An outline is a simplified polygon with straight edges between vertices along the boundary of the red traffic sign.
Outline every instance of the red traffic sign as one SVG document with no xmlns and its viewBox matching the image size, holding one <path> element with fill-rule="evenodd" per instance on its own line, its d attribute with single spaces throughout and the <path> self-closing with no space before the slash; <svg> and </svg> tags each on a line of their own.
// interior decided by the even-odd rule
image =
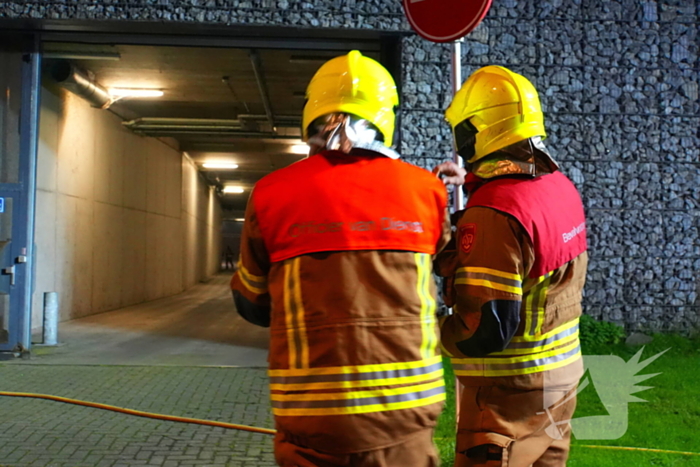
<svg viewBox="0 0 700 467">
<path fill-rule="evenodd" d="M 414 30 L 422 37 L 433 42 L 449 42 L 454 41 L 464 36 L 476 28 L 483 19 L 490 8 L 492 0 L 402 0 L 404 9 L 408 20 Z"/>
</svg>

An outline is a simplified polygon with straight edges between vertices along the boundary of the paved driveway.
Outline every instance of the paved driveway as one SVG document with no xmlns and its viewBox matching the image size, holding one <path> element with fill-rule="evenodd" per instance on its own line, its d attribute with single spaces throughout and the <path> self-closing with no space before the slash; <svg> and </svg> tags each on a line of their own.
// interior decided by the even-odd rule
<svg viewBox="0 0 700 467">
<path fill-rule="evenodd" d="M 150 465 L 165 466 L 239 466 L 244 467 L 273 466 L 271 436 L 197 425 L 154 420 L 56 402 L 33 399 L 0 397 L 0 466 L 24 467 L 29 466 L 93 467 Z M 82 366 L 0 364 L 0 391 L 37 392 L 98 402 L 145 411 L 266 427 L 272 427 L 268 401 L 266 370 L 241 368 Z"/>
</svg>

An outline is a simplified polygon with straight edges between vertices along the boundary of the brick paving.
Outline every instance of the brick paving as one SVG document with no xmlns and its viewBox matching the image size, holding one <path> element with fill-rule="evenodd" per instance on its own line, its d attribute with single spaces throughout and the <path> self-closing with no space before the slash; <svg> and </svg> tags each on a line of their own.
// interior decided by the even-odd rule
<svg viewBox="0 0 700 467">
<path fill-rule="evenodd" d="M 271 436 L 213 427 L 154 420 L 74 405 L 35 399 L 0 397 L 0 467 L 30 467 L 204 466 L 257 467 L 274 466 Z M 0 364 L 0 391 L 43 393 L 152 412 L 265 427 L 272 427 L 265 369 L 256 368 L 167 367 L 163 366 L 97 366 Z"/>
</svg>

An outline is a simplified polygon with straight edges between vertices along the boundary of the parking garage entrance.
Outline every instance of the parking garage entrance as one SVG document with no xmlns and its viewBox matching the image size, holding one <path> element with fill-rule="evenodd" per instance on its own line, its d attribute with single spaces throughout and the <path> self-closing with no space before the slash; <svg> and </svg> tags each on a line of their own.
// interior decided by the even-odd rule
<svg viewBox="0 0 700 467">
<path fill-rule="evenodd" d="M 105 317 L 103 325 L 110 334 L 139 330 L 139 338 L 113 346 L 132 348 L 135 342 L 149 342 L 149 335 L 246 345 L 246 331 L 196 333 L 196 329 L 224 329 L 221 313 L 201 313 L 210 297 L 194 292 L 203 302 L 172 315 L 152 305 L 214 279 L 226 290 L 221 271 L 228 277 L 235 265 L 246 203 L 254 183 L 267 174 L 306 156 L 308 148 L 301 140 L 300 127 L 307 83 L 322 63 L 355 48 L 385 64 L 400 84 L 400 38 L 370 31 L 336 32 L 274 28 L 228 29 L 184 27 L 177 34 L 151 26 L 129 24 L 116 31 L 108 24 L 84 23 L 53 30 L 47 25 L 24 40 L 3 41 L 20 44 L 20 50 L 1 50 L 3 98 L 0 125 L 3 131 L 0 203 L 2 275 L 0 279 L 0 351 L 21 354 L 42 341 L 45 294 L 58 294 L 60 328 L 87 320 L 94 323 Z M 136 321 L 130 327 L 121 325 L 127 315 Z M 122 310 L 122 319 L 108 318 L 116 310 Z"/>
</svg>

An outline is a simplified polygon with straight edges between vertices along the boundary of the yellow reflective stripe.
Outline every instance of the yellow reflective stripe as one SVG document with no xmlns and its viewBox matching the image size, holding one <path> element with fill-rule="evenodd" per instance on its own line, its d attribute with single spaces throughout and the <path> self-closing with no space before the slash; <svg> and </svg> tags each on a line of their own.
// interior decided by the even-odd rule
<svg viewBox="0 0 700 467">
<path fill-rule="evenodd" d="M 539 339 L 541 336 L 532 332 L 533 326 L 541 332 L 542 323 L 535 321 L 542 317 L 544 312 L 544 307 L 543 286 L 545 290 L 549 283 L 545 284 L 545 282 L 551 275 L 551 273 L 538 277 L 535 283 L 524 293 L 526 294 L 524 302 L 525 319 L 524 336 L 525 340 Z M 542 306 L 542 314 L 537 310 Z"/>
<path fill-rule="evenodd" d="M 297 315 L 297 332 L 300 340 L 301 348 L 301 368 L 309 368 L 309 349 L 307 333 L 305 323 L 305 310 L 303 304 L 301 292 L 300 262 L 302 260 L 298 257 L 294 259 L 294 287 L 293 296 L 296 304 L 295 308 Z"/>
<path fill-rule="evenodd" d="M 417 283 L 417 292 L 420 300 L 421 306 L 420 316 L 421 326 L 422 339 L 421 346 L 420 350 L 421 356 L 426 357 L 424 349 L 426 346 L 426 340 L 427 336 L 425 332 L 425 326 L 424 319 L 426 306 L 426 302 L 423 293 L 422 281 L 423 275 L 422 259 L 420 253 L 415 253 L 414 258 L 416 263 Z"/>
<path fill-rule="evenodd" d="M 443 393 L 423 399 L 385 404 L 377 404 L 360 406 L 325 408 L 306 408 L 284 409 L 273 408 L 273 414 L 277 416 L 309 416 L 332 415 L 342 415 L 381 412 L 421 407 L 445 400 L 445 394 Z"/>
<path fill-rule="evenodd" d="M 269 291 L 266 289 L 259 288 L 252 285 L 247 280 L 246 282 L 245 277 L 243 274 L 239 274 L 239 278 L 241 279 L 241 282 L 245 287 L 247 289 L 251 292 L 260 295 L 265 294 Z"/>
<path fill-rule="evenodd" d="M 309 394 L 307 390 L 303 395 L 295 394 L 289 394 L 273 398 L 271 404 L 273 409 L 296 409 L 311 410 L 331 408 L 367 406 L 386 406 L 390 404 L 405 402 L 411 402 L 426 399 L 432 396 L 446 393 L 444 384 L 442 380 L 419 386 L 404 388 L 375 389 L 367 391 L 357 391 L 353 393 L 359 397 L 353 397 L 347 393 L 321 393 Z"/>
<path fill-rule="evenodd" d="M 437 338 L 435 324 L 436 303 L 431 293 L 430 286 L 432 267 L 431 263 L 432 259 L 428 254 L 422 254 L 423 268 L 423 275 L 422 280 L 423 288 L 423 295 L 427 304 L 423 321 L 423 344 L 424 348 L 422 354 L 425 359 L 435 355 L 435 350 L 437 343 Z"/>
<path fill-rule="evenodd" d="M 539 290 L 536 309 L 533 310 L 534 328 L 530 334 L 538 337 L 541 333 L 545 317 L 545 307 L 548 291 L 551 281 L 552 272 L 550 272 L 545 275 L 545 279 L 542 283 Z"/>
<path fill-rule="evenodd" d="M 240 260 L 238 263 L 238 273 L 242 284 L 250 291 L 256 294 L 264 294 L 268 292 L 267 283 L 267 279 L 263 276 L 257 276 L 250 274 L 248 270 L 247 270 Z"/>
<path fill-rule="evenodd" d="M 519 275 L 505 272 L 493 269 L 481 267 L 463 267 L 456 270 L 456 274 L 459 274 L 461 272 L 472 273 L 476 273 L 487 274 L 512 280 L 518 281 L 522 281 L 522 277 Z"/>
<path fill-rule="evenodd" d="M 523 301 L 523 309 L 525 316 L 524 336 L 522 338 L 526 341 L 529 335 L 529 331 L 532 326 L 532 312 L 533 302 L 535 294 L 531 288 L 526 294 Z M 538 283 L 542 278 L 543 277 L 538 278 Z M 531 338 L 535 336 L 530 336 Z"/>
<path fill-rule="evenodd" d="M 308 368 L 309 364 L 309 349 L 305 321 L 305 315 L 301 293 L 300 268 L 300 258 L 298 257 L 285 262 L 284 290 L 285 320 L 289 351 L 289 364 L 290 368 Z"/>
<path fill-rule="evenodd" d="M 285 320 L 287 336 L 289 357 L 289 364 L 290 368 L 297 368 L 297 349 L 294 322 L 293 308 L 291 298 L 290 287 L 291 289 L 290 283 L 292 279 L 292 265 L 288 260 L 284 265 L 284 286 L 283 290 L 284 304 Z"/>
<path fill-rule="evenodd" d="M 421 314 L 422 340 L 420 352 L 425 359 L 435 354 L 435 350 L 437 337 L 435 331 L 435 301 L 431 295 L 430 290 L 430 257 L 426 254 L 416 253 L 415 258 L 417 269 L 417 289 L 421 304 Z"/>
<path fill-rule="evenodd" d="M 468 285 L 479 286 L 484 287 L 515 294 L 522 295 L 522 288 L 510 286 L 482 279 L 460 278 L 456 279 L 454 283 L 460 285 Z"/>
<path fill-rule="evenodd" d="M 545 345 L 523 349 L 507 349 L 503 351 L 499 352 L 495 352 L 488 355 L 515 355 L 519 354 L 535 352 L 542 352 L 569 343 L 569 341 L 573 342 L 579 340 L 579 331 L 572 334 L 550 343 Z"/>
<path fill-rule="evenodd" d="M 256 282 L 260 282 L 267 283 L 267 277 L 265 276 L 260 276 L 254 275 L 247 270 L 242 263 L 242 260 L 238 260 L 238 268 L 243 270 L 246 275 L 248 279 Z"/>
<path fill-rule="evenodd" d="M 537 340 L 542 340 L 547 339 L 555 335 L 565 331 L 579 324 L 579 318 L 574 320 L 566 323 L 544 334 L 537 336 Z M 532 338 L 524 336 L 515 336 L 510 342 L 532 342 Z"/>
<path fill-rule="evenodd" d="M 530 368 L 527 374 L 545 371 L 563 367 L 581 358 L 582 356 L 581 351 L 580 351 L 568 358 L 559 362 L 552 363 Z"/>
<path fill-rule="evenodd" d="M 577 340 L 563 347 L 549 351 L 523 356 L 500 358 L 496 357 L 496 358 L 487 357 L 483 358 L 474 358 L 452 359 L 453 363 L 460 364 L 486 364 L 490 365 L 522 363 L 534 360 L 560 355 L 574 349 L 579 345 L 579 341 Z"/>
<path fill-rule="evenodd" d="M 303 376 L 320 375 L 343 374 L 356 374 L 368 372 L 389 371 L 396 370 L 411 369 L 431 366 L 441 361 L 441 356 L 437 356 L 417 361 L 375 364 L 327 367 L 323 367 L 303 369 L 272 369 L 268 371 L 268 375 L 272 377 L 283 376 Z"/>
<path fill-rule="evenodd" d="M 395 388 L 379 389 L 333 393 L 277 394 L 271 394 L 271 400 L 276 401 L 312 401 L 333 400 L 356 399 L 371 397 L 378 397 L 400 395 L 428 390 L 444 386 L 444 381 L 441 379 L 433 382 L 417 385 Z"/>
<path fill-rule="evenodd" d="M 395 369 L 372 371 L 357 373 L 341 373 L 286 376 L 269 376 L 269 382 L 272 387 L 284 390 L 291 387 L 302 388 L 312 385 L 319 387 L 329 386 L 336 387 L 365 387 L 369 385 L 379 386 L 391 384 L 402 384 L 432 381 L 436 375 L 440 377 L 443 366 L 441 360 L 429 365 L 406 369 Z M 384 384 L 372 384 L 372 382 L 383 382 Z M 360 380 L 362 383 L 352 383 Z M 348 381 L 346 385 L 341 384 Z"/>
<path fill-rule="evenodd" d="M 564 360 L 539 366 L 522 369 L 495 370 L 491 369 L 483 370 L 461 370 L 455 369 L 453 373 L 457 376 L 483 376 L 490 377 L 507 376 L 524 375 L 557 369 L 568 365 L 581 358 L 582 355 L 580 351 Z"/>
<path fill-rule="evenodd" d="M 436 378 L 442 378 L 444 373 L 443 368 L 427 374 L 404 377 L 365 380 L 329 382 L 290 384 L 269 384 L 270 390 L 290 391 L 301 390 L 340 389 L 358 388 L 365 387 L 398 385 L 403 384 L 420 383 L 430 381 Z"/>
</svg>

